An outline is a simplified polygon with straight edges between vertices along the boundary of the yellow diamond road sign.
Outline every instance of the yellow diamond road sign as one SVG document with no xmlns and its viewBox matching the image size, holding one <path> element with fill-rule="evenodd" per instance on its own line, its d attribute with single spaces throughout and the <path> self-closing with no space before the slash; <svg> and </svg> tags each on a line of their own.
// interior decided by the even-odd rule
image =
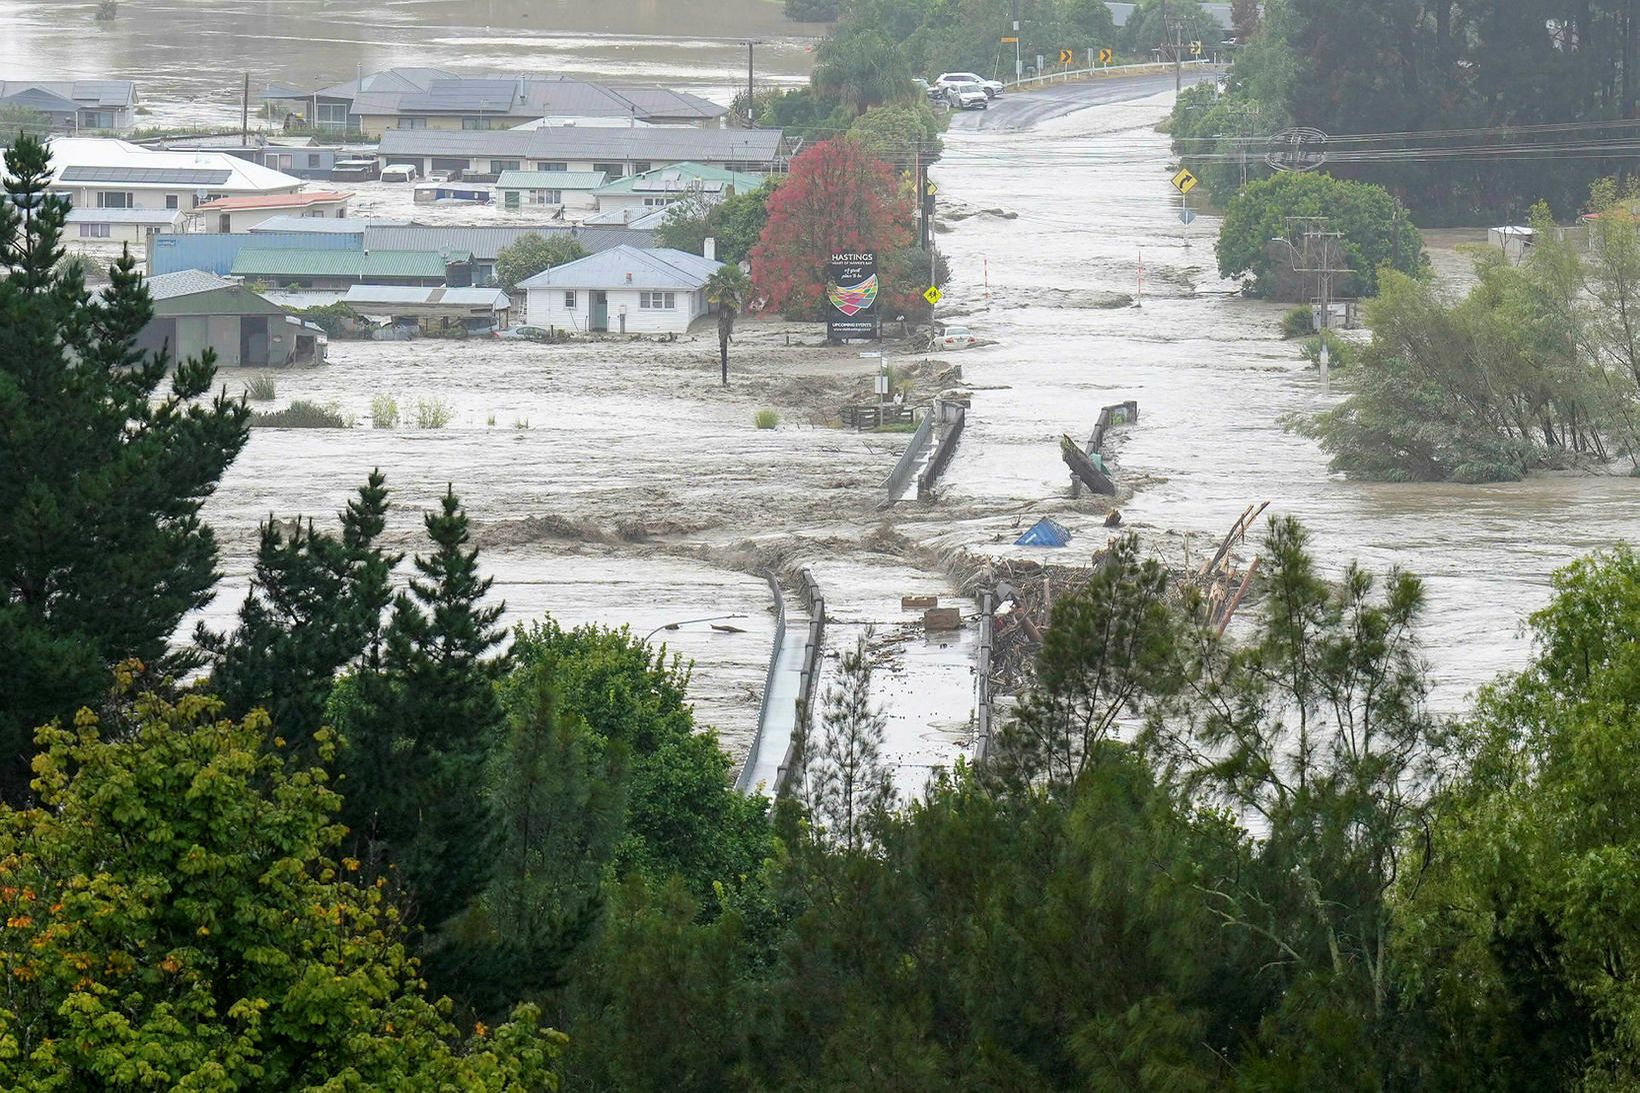
<svg viewBox="0 0 1640 1093">
<path fill-rule="evenodd" d="M 1098 54 L 1100 64 L 1109 65 L 1113 60 L 1114 54 L 1112 49 L 1108 48 L 1101 48 Z"/>
<path fill-rule="evenodd" d="M 1171 180 L 1172 185 L 1182 194 L 1188 194 L 1198 183 L 1198 179 L 1187 169 L 1181 169 Z"/>
<path fill-rule="evenodd" d="M 935 286 L 930 286 L 923 294 L 924 299 L 931 305 L 937 305 L 943 296 L 942 292 Z"/>
</svg>

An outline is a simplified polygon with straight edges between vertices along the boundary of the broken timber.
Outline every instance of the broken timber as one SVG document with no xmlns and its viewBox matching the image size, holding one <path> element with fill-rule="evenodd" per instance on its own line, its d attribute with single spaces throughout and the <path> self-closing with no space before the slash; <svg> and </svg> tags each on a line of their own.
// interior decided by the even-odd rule
<svg viewBox="0 0 1640 1093">
<path fill-rule="evenodd" d="M 1096 493 L 1114 497 L 1117 491 L 1114 483 L 1068 435 L 1061 435 L 1061 450 L 1062 458 L 1076 479 Z"/>
</svg>

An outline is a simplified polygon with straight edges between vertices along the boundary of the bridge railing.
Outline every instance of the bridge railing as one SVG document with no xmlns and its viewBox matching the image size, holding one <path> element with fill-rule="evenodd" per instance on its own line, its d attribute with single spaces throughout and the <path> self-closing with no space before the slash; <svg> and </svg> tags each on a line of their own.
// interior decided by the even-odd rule
<svg viewBox="0 0 1640 1093">
<path fill-rule="evenodd" d="M 1170 73 L 1175 68 L 1172 62 L 1109 66 L 1096 66 L 1043 73 L 1004 83 L 1005 89 L 1027 89 L 1075 80 Z M 1197 73 L 1206 69 L 1214 63 L 1206 59 L 1179 62 L 1179 68 Z"/>
</svg>

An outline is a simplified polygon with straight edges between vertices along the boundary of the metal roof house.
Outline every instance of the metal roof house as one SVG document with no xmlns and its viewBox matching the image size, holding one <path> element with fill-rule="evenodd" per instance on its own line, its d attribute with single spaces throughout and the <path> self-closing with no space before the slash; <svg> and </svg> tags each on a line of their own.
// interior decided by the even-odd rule
<svg viewBox="0 0 1640 1093">
<path fill-rule="evenodd" d="M 0 107 L 11 106 L 38 111 L 49 118 L 52 131 L 67 134 L 98 132 L 124 134 L 134 129 L 138 95 L 134 82 L 127 80 L 0 80 Z"/>
<path fill-rule="evenodd" d="M 645 333 L 682 333 L 707 310 L 704 289 L 706 281 L 723 265 L 715 260 L 669 248 L 642 249 L 625 245 L 542 271 L 518 285 L 526 294 L 526 318 L 529 325 L 593 332 Z"/>
<path fill-rule="evenodd" d="M 467 287 L 463 288 L 422 287 L 364 284 L 352 286 L 341 300 L 360 314 L 397 320 L 415 320 L 422 328 L 441 330 L 460 325 L 471 329 L 504 325 L 511 305 L 508 296 L 498 288 Z"/>
<path fill-rule="evenodd" d="M 727 110 L 697 96 L 658 87 L 609 86 L 566 77 L 544 78 L 521 75 L 470 77 L 430 68 L 407 67 L 386 70 L 306 93 L 271 86 L 262 97 L 273 113 L 285 115 L 288 127 L 300 121 L 318 128 L 377 136 L 393 129 L 474 130 L 502 129 L 543 118 L 615 118 L 629 121 L 684 125 L 718 125 Z"/>
<path fill-rule="evenodd" d="M 377 154 L 381 164 L 409 164 L 424 173 L 439 171 L 461 172 L 464 177 L 496 178 L 504 171 L 565 171 L 603 174 L 610 179 L 647 172 L 657 167 L 686 162 L 747 173 L 765 173 L 778 169 L 782 161 L 782 131 L 777 129 L 604 128 L 548 127 L 529 130 L 455 131 L 424 129 L 394 129 L 383 134 Z"/>
<path fill-rule="evenodd" d="M 186 214 L 187 221 L 197 222 L 198 230 L 227 233 L 245 231 L 276 216 L 293 216 L 312 219 L 345 218 L 348 204 L 353 195 L 348 192 L 315 190 L 285 194 L 247 195 L 218 198 L 201 204 Z"/>
<path fill-rule="evenodd" d="M 76 210 L 97 211 L 99 217 L 85 223 L 130 225 L 132 211 L 173 213 L 165 224 L 174 225 L 176 216 L 217 198 L 295 193 L 301 186 L 301 180 L 224 153 L 152 151 L 121 140 L 65 137 L 50 141 L 53 175 L 48 187 L 52 192 L 68 196 Z M 144 237 L 140 232 L 126 241 L 137 241 Z M 126 238 L 105 233 L 100 238 Z"/>
<path fill-rule="evenodd" d="M 166 352 L 174 360 L 197 358 L 210 349 L 220 365 L 281 366 L 294 363 L 318 363 L 323 361 L 324 343 L 320 331 L 245 287 L 204 271 L 189 270 L 148 278 L 146 282 L 155 315 L 138 336 L 137 347 L 145 352 Z"/>
<path fill-rule="evenodd" d="M 609 182 L 594 191 L 599 212 L 630 212 L 634 216 L 693 197 L 714 205 L 735 193 L 753 190 L 762 184 L 764 175 L 733 171 L 693 162 L 682 162 Z"/>
<path fill-rule="evenodd" d="M 607 181 L 603 172 L 529 171 L 502 171 L 494 184 L 503 210 L 543 206 L 560 210 L 594 210 L 598 205 L 593 193 Z"/>
</svg>

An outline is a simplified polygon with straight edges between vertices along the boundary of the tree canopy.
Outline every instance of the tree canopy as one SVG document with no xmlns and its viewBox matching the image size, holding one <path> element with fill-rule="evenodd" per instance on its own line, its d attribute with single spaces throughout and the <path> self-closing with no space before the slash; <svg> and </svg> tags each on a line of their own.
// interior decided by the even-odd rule
<svg viewBox="0 0 1640 1093">
<path fill-rule="evenodd" d="M 521 282 L 547 269 L 586 257 L 588 253 L 578 240 L 564 233 L 556 233 L 549 237 L 530 231 L 496 253 L 495 274 L 498 282 L 505 291 L 513 293 Z"/>
</svg>

